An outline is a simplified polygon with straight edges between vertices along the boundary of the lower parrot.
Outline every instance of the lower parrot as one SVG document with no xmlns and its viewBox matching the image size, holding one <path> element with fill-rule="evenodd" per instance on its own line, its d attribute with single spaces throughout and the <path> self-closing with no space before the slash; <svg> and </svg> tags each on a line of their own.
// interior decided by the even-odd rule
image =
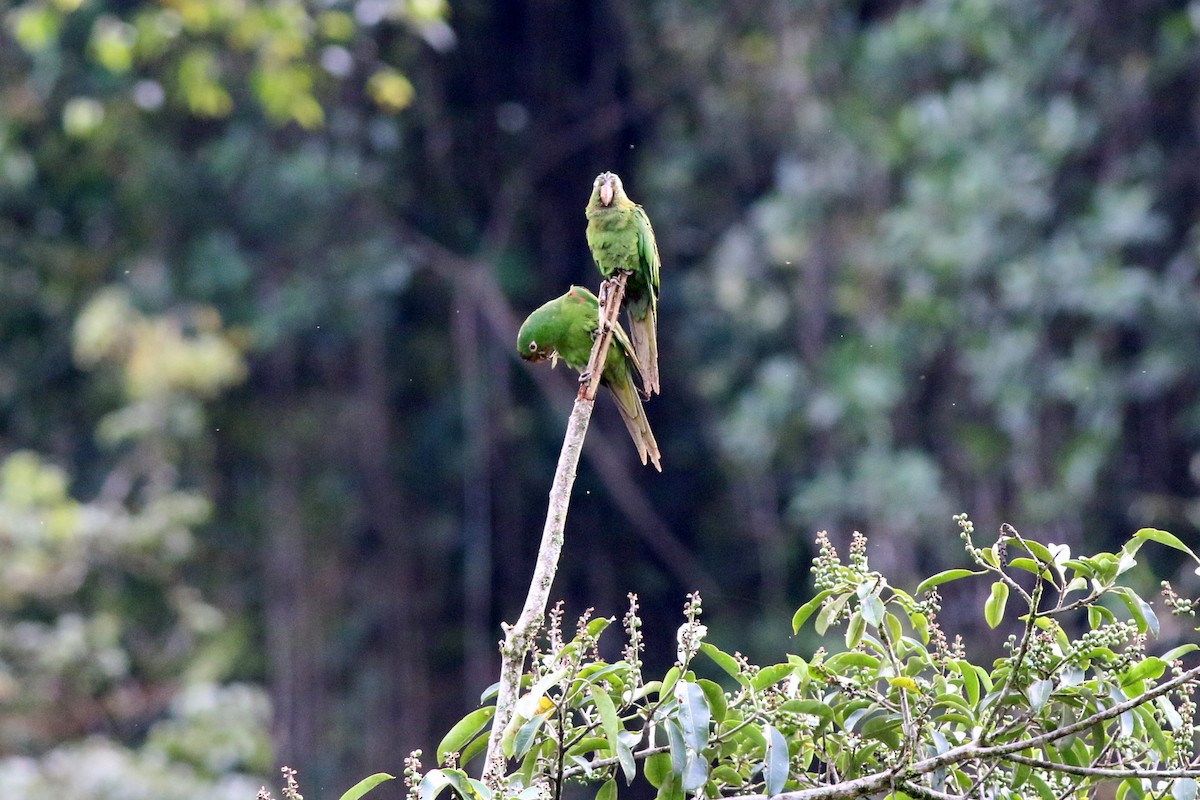
<svg viewBox="0 0 1200 800">
<path fill-rule="evenodd" d="M 659 290 L 660 259 L 654 233 L 644 208 L 628 198 L 619 175 L 607 171 L 596 177 L 586 210 L 587 223 L 586 234 L 588 245 L 598 270 L 606 280 L 621 272 L 628 272 L 624 307 L 629 319 L 629 333 L 638 361 L 646 398 L 660 391 L 659 380 L 657 338 L 657 305 Z"/>
<path fill-rule="evenodd" d="M 548 360 L 554 365 L 559 357 L 571 368 L 581 372 L 586 369 L 598 326 L 599 307 L 597 298 L 585 287 L 572 286 L 565 294 L 544 304 L 529 315 L 518 332 L 517 346 L 520 357 L 533 362 Z M 660 454 L 634 382 L 634 374 L 640 372 L 637 357 L 627 334 L 618 324 L 613 331 L 613 337 L 602 369 L 601 382 L 611 392 L 623 420 L 637 448 L 642 464 L 648 461 L 661 473 Z"/>
</svg>

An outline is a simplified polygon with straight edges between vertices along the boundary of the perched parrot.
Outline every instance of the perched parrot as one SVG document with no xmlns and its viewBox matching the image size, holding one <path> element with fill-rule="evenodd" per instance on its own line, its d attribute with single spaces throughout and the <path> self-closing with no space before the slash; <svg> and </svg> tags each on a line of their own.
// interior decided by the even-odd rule
<svg viewBox="0 0 1200 800">
<path fill-rule="evenodd" d="M 587 221 L 586 236 L 591 253 L 601 275 L 607 280 L 621 271 L 628 272 L 624 305 L 629 318 L 629 332 L 639 364 L 645 396 L 660 392 L 657 341 L 657 305 L 660 281 L 660 258 L 651 224 L 643 208 L 629 199 L 618 176 L 611 172 L 604 172 L 596 177 L 586 211 Z"/>
<path fill-rule="evenodd" d="M 549 359 L 553 366 L 559 357 L 571 368 L 581 372 L 586 368 L 593 345 L 598 323 L 599 306 L 597 298 L 585 287 L 572 286 L 567 293 L 546 303 L 530 314 L 519 330 L 517 344 L 519 354 L 523 359 L 536 362 Z M 628 336 L 618 323 L 614 331 L 601 376 L 601 383 L 611 391 L 621 416 L 636 446 L 643 465 L 649 460 L 661 472 L 660 453 L 646 416 L 634 382 L 634 374 L 638 369 L 638 360 Z"/>
</svg>

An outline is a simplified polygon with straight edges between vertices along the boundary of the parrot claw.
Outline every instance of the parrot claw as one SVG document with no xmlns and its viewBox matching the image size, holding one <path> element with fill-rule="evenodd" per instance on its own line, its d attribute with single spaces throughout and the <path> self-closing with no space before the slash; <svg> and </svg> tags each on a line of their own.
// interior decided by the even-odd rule
<svg viewBox="0 0 1200 800">
<path fill-rule="evenodd" d="M 581 383 L 586 383 L 590 380 L 592 373 L 590 370 L 586 370 L 582 372 L 581 371 L 579 381 Z"/>
</svg>

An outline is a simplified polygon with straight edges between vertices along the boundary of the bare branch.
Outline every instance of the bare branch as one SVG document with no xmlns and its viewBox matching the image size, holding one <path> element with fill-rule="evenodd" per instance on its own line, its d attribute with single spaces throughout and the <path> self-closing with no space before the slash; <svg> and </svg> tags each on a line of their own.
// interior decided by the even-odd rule
<svg viewBox="0 0 1200 800">
<path fill-rule="evenodd" d="M 502 660 L 496 712 L 493 718 L 482 779 L 487 783 L 496 769 L 503 768 L 505 762 L 500 756 L 500 741 L 512 717 L 527 653 L 544 615 L 563 543 L 567 512 L 580 454 L 594 402 L 584 398 L 578 398 L 569 419 L 549 498 L 547 515 L 533 575 L 522 611 L 516 623 L 507 627 L 505 640 L 501 645 Z"/>
<path fill-rule="evenodd" d="M 1200 768 L 1185 769 L 1149 769 L 1074 766 L 1064 763 L 1057 763 L 1012 753 L 1006 756 L 1007 760 L 1054 772 L 1091 777 L 1120 779 L 1127 778 L 1165 779 L 1180 778 L 1200 778 Z"/>
</svg>

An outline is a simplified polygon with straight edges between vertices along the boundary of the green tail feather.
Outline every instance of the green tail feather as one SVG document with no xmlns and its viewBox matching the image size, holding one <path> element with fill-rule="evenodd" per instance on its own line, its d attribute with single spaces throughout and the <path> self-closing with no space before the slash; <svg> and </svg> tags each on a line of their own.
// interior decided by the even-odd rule
<svg viewBox="0 0 1200 800">
<path fill-rule="evenodd" d="M 644 391 L 647 397 L 660 392 L 660 387 L 655 314 L 652 311 L 639 320 L 631 317 L 629 331 Z"/>
<path fill-rule="evenodd" d="M 643 466 L 649 460 L 658 471 L 662 472 L 660 460 L 661 456 L 657 443 L 651 430 L 644 409 L 631 380 L 625 380 L 620 387 L 610 383 L 606 384 L 611 391 L 621 416 L 636 446 Z"/>
</svg>

